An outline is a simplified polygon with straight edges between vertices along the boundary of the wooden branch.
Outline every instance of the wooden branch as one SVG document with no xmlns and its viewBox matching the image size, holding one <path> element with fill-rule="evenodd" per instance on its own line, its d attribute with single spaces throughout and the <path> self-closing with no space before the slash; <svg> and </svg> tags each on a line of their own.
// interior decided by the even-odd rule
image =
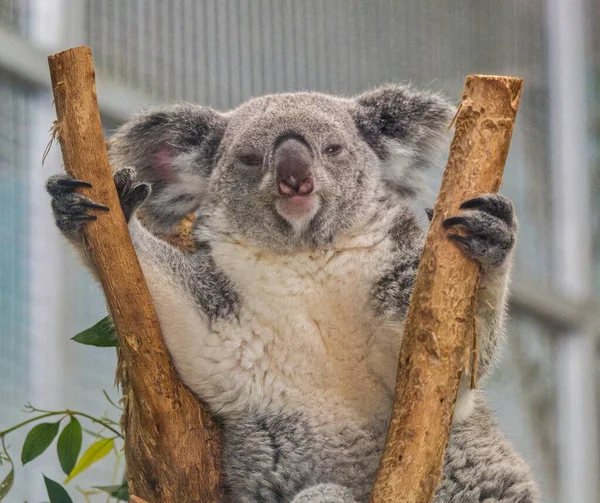
<svg viewBox="0 0 600 503">
<path fill-rule="evenodd" d="M 521 92 L 522 80 L 517 78 L 476 75 L 467 76 L 460 107 L 455 120 L 455 132 L 448 162 L 434 209 L 434 214 L 419 267 L 405 326 L 400 355 L 393 412 L 385 448 L 370 501 L 374 503 L 430 503 L 441 480 L 443 459 L 450 432 L 454 408 L 461 375 L 476 340 L 474 314 L 479 278 L 479 267 L 475 262 L 466 258 L 453 243 L 448 240 L 442 225 L 443 220 L 458 213 L 461 202 L 482 193 L 499 191 Z"/>
<path fill-rule="evenodd" d="M 96 95 L 93 63 L 90 47 L 78 47 L 50 56 L 49 63 L 58 120 L 56 128 L 66 171 L 75 178 L 91 182 L 92 188 L 81 191 L 93 200 L 111 207 L 109 213 L 101 213 L 96 221 L 87 223 L 84 229 L 84 240 L 87 252 L 96 267 L 119 338 L 121 356 L 125 366 L 123 387 L 126 398 L 122 421 L 125 437 L 125 447 L 130 493 L 153 503 L 174 502 L 192 502 L 215 503 L 221 500 L 220 475 L 220 433 L 207 412 L 182 383 L 172 364 L 162 337 L 157 316 L 130 238 L 113 181 L 102 130 Z"/>
</svg>

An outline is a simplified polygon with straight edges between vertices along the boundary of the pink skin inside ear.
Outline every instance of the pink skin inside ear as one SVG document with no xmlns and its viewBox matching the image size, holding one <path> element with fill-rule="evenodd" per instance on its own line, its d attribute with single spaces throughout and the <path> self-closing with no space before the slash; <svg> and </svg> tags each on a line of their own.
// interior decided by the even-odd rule
<svg viewBox="0 0 600 503">
<path fill-rule="evenodd" d="M 173 169 L 173 150 L 167 147 L 159 150 L 153 157 L 153 164 L 156 170 L 156 179 L 167 182 L 175 182 L 177 178 Z"/>
</svg>

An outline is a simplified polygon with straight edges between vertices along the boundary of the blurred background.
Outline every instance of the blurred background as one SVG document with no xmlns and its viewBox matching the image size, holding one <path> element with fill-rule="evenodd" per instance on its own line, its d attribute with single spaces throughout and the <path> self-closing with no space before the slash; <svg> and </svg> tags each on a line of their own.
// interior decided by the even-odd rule
<svg viewBox="0 0 600 503">
<path fill-rule="evenodd" d="M 42 167 L 42 155 L 50 139 L 49 129 L 54 119 L 46 56 L 74 45 L 92 45 L 97 72 L 99 100 L 107 136 L 131 113 L 145 106 L 185 99 L 225 110 L 253 96 L 280 91 L 313 90 L 350 95 L 387 82 L 406 82 L 444 92 L 458 101 L 467 73 L 507 74 L 523 77 L 525 84 L 502 191 L 514 200 L 521 225 L 513 290 L 509 339 L 494 377 L 483 384 L 502 429 L 532 466 L 547 503 L 599 503 L 600 336 L 600 29 L 600 3 L 593 0 L 302 0 L 0 0 L 0 431 L 24 418 L 23 405 L 29 402 L 42 409 L 67 407 L 101 415 L 108 406 L 101 390 L 113 395 L 115 350 L 81 347 L 68 339 L 106 315 L 102 294 L 55 230 L 43 185 L 48 176 L 61 170 L 60 152 L 55 145 Z M 8 502 L 38 502 L 46 499 L 41 473 L 61 479 L 55 454 L 51 453 L 19 468 Z M 112 466 L 97 465 L 81 482 L 110 483 Z M 19 449 L 23 438 L 16 434 L 8 443 Z"/>
</svg>

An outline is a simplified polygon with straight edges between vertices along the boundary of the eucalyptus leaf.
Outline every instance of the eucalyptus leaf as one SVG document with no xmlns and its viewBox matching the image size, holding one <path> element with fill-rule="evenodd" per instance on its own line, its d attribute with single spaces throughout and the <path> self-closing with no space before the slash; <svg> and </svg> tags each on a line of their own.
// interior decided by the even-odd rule
<svg viewBox="0 0 600 503">
<path fill-rule="evenodd" d="M 11 462 L 11 469 L 7 476 L 0 483 L 0 501 L 2 501 L 4 497 L 8 494 L 12 487 L 14 482 L 14 468 Z"/>
<path fill-rule="evenodd" d="M 122 485 L 117 491 L 111 493 L 111 496 L 121 501 L 129 501 L 130 499 L 129 495 L 128 486 L 127 484 Z"/>
<path fill-rule="evenodd" d="M 60 421 L 53 423 L 42 423 L 35 426 L 28 434 L 23 445 L 21 456 L 21 460 L 24 465 L 30 461 L 36 458 L 44 452 L 50 445 L 58 433 L 59 429 Z"/>
<path fill-rule="evenodd" d="M 121 501 L 129 501 L 129 497 L 128 486 L 125 481 L 122 485 L 102 486 L 96 486 L 94 487 L 110 494 L 114 498 Z"/>
<path fill-rule="evenodd" d="M 107 439 L 101 439 L 92 444 L 84 453 L 66 479 L 64 483 L 65 485 L 77 475 L 87 469 L 93 464 L 103 458 L 110 453 L 114 446 L 114 438 L 109 438 Z"/>
<path fill-rule="evenodd" d="M 57 447 L 57 451 L 60 464 L 65 474 L 69 476 L 75 465 L 81 449 L 82 441 L 82 429 L 80 423 L 75 416 L 71 416 L 71 420 L 63 430 L 58 438 Z"/>
<path fill-rule="evenodd" d="M 64 488 L 60 484 L 49 478 L 44 475 L 44 479 L 49 498 L 50 498 L 50 503 L 73 503 L 72 499 Z"/>
<path fill-rule="evenodd" d="M 118 341 L 112 320 L 107 316 L 91 327 L 81 332 L 71 339 L 81 344 L 94 346 L 97 347 L 118 347 Z"/>
</svg>

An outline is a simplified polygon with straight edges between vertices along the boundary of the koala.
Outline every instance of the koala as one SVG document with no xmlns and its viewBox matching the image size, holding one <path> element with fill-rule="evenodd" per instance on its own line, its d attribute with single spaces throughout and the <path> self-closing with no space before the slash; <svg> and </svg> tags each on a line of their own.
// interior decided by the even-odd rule
<svg viewBox="0 0 600 503">
<path fill-rule="evenodd" d="M 314 93 L 278 94 L 255 98 L 225 113 L 191 103 L 154 108 L 135 117 L 119 129 L 111 141 L 110 155 L 121 205 L 160 320 L 166 343 L 181 378 L 209 407 L 224 427 L 225 501 L 237 503 L 367 503 L 384 445 L 392 406 L 404 322 L 424 242 L 424 230 L 413 203 L 419 189 L 419 177 L 434 161 L 455 110 L 442 95 L 391 84 L 351 98 Z M 483 394 L 461 384 L 436 503 L 537 503 L 537 490 L 526 464 L 506 441 L 492 419 Z M 518 223 L 511 202 L 498 194 L 481 194 L 464 202 L 456 215 L 444 215 L 448 238 L 482 268 L 478 305 L 480 378 L 489 374 L 503 336 L 507 288 Z M 47 181 L 57 226 L 78 249 L 82 250 L 81 230 L 87 221 L 100 218 L 108 208 L 85 197 L 86 182 L 58 174 Z M 185 215 L 195 212 L 194 251 L 188 254 L 162 240 Z M 138 218 L 138 208 L 144 215 L 144 226 Z"/>
</svg>

